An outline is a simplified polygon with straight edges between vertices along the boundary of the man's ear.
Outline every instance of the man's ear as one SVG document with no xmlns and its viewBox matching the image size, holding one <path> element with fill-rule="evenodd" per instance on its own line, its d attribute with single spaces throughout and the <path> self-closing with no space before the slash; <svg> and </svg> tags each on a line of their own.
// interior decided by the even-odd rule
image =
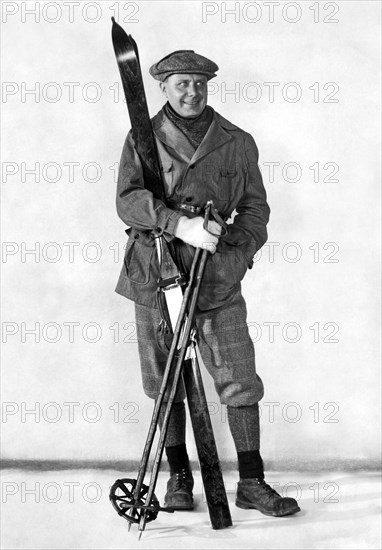
<svg viewBox="0 0 382 550">
<path fill-rule="evenodd" d="M 165 82 L 160 82 L 159 85 L 162 92 L 165 96 L 167 99 L 168 95 L 167 97 L 166 85 Z"/>
</svg>

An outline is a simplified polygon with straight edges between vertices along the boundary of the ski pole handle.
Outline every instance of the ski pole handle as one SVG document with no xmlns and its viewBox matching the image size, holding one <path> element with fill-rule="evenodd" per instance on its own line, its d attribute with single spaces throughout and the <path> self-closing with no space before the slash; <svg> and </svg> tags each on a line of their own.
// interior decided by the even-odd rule
<svg viewBox="0 0 382 550">
<path fill-rule="evenodd" d="M 205 209 L 205 214 L 204 219 L 203 228 L 214 236 L 219 237 L 228 233 L 227 225 L 224 220 L 221 216 L 218 211 L 214 206 L 213 200 L 209 200 L 206 204 Z M 219 225 L 222 229 L 220 233 L 216 233 L 212 232 L 208 225 L 208 223 L 211 219 Z"/>
</svg>

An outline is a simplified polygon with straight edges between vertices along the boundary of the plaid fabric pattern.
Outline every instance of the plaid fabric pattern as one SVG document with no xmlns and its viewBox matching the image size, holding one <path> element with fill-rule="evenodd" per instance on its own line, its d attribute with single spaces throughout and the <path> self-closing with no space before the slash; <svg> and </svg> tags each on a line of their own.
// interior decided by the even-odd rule
<svg viewBox="0 0 382 550">
<path fill-rule="evenodd" d="M 246 305 L 240 291 L 233 298 L 228 304 L 222 307 L 197 313 L 196 320 L 198 344 L 203 361 L 214 381 L 215 387 L 221 403 L 234 407 L 251 405 L 258 402 L 263 396 L 263 384 L 256 372 L 254 346 L 250 337 L 246 321 Z M 136 304 L 135 306 L 139 354 L 140 358 L 143 387 L 146 395 L 155 399 L 158 395 L 167 358 L 167 354 L 160 345 L 159 326 L 160 319 L 158 310 L 145 306 Z M 176 401 L 183 400 L 186 395 L 182 384 L 177 390 Z"/>
<path fill-rule="evenodd" d="M 193 73 L 206 75 L 208 80 L 209 80 L 216 76 L 216 73 L 219 69 L 218 65 L 211 60 L 203 56 L 196 53 L 192 50 L 178 50 L 169 54 L 156 63 L 151 66 L 149 70 L 151 76 L 152 76 L 157 80 L 163 81 L 169 76 L 173 74 L 191 74 Z"/>
</svg>

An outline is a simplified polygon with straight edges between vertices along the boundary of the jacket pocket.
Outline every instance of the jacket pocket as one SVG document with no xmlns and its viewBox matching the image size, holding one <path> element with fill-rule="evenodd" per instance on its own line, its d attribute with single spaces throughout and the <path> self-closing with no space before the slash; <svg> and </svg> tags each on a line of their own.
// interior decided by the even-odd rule
<svg viewBox="0 0 382 550">
<path fill-rule="evenodd" d="M 150 266 L 152 257 L 155 247 L 142 245 L 136 240 L 132 240 L 132 242 L 128 244 L 124 258 L 124 267 L 125 275 L 132 283 L 144 285 L 149 282 L 150 274 Z"/>
<path fill-rule="evenodd" d="M 237 173 L 237 170 L 235 166 L 230 167 L 228 166 L 224 167 L 222 167 L 221 166 L 220 173 L 222 177 L 231 178 L 235 177 Z"/>
<path fill-rule="evenodd" d="M 221 166 L 219 173 L 219 179 L 217 188 L 218 198 L 226 201 L 230 200 L 234 191 L 236 179 L 237 171 L 235 167 Z"/>
<path fill-rule="evenodd" d="M 250 269 L 252 268 L 254 263 L 253 259 L 257 251 L 257 244 L 256 242 L 253 238 L 250 243 L 246 245 L 245 249 L 243 250 L 243 254 L 245 257 L 247 261 L 248 267 Z"/>
<path fill-rule="evenodd" d="M 233 190 L 235 184 L 235 180 L 237 172 L 236 168 L 234 166 L 230 167 L 226 166 L 220 168 L 220 174 L 221 186 L 223 194 L 225 199 L 229 200 L 232 196 Z"/>
<path fill-rule="evenodd" d="M 226 245 L 222 247 L 224 250 L 223 255 L 223 259 L 226 269 L 227 277 L 231 282 L 235 284 L 243 279 L 245 275 L 248 268 L 248 262 L 246 258 L 245 254 L 243 250 L 240 246 L 234 246 Z"/>
<path fill-rule="evenodd" d="M 211 259 L 212 261 L 213 271 L 211 274 L 211 278 L 215 283 L 217 287 L 230 288 L 242 280 L 247 270 L 248 264 L 243 251 L 240 247 L 232 246 L 222 242 L 221 245 Z"/>
</svg>

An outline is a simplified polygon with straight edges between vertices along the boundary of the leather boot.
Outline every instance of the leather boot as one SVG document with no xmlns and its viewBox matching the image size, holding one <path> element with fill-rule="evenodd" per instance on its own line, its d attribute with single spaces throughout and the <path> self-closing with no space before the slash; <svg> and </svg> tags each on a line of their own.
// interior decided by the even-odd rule
<svg viewBox="0 0 382 550">
<path fill-rule="evenodd" d="M 282 497 L 263 480 L 258 478 L 244 478 L 239 480 L 237 492 L 236 506 L 245 509 L 256 509 L 266 515 L 277 517 L 291 515 L 300 511 L 300 509 L 296 500 L 288 497 L 286 498 Z"/>
<path fill-rule="evenodd" d="M 164 500 L 165 507 L 173 508 L 176 510 L 193 510 L 193 496 L 192 491 L 194 484 L 192 473 L 189 469 L 185 468 L 177 472 L 171 473 L 171 476 L 167 483 L 167 491 Z"/>
</svg>

